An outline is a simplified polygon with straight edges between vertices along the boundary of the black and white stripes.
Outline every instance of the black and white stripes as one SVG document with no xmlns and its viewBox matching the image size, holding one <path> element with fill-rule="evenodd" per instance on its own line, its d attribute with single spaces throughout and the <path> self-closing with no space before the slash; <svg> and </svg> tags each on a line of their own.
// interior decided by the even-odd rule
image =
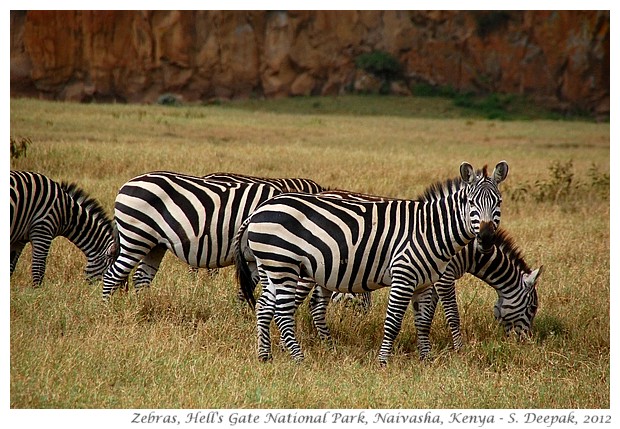
<svg viewBox="0 0 620 429">
<path fill-rule="evenodd" d="M 274 318 L 286 345 L 294 359 L 304 359 L 294 333 L 295 292 L 300 278 L 308 277 L 327 290 L 359 293 L 391 285 L 382 344 L 379 353 L 380 363 L 386 363 L 406 309 L 414 295 L 437 280 L 453 256 L 476 237 L 482 251 L 489 251 L 489 242 L 499 225 L 501 197 L 497 185 L 507 177 L 508 163 L 499 162 L 490 178 L 485 169 L 477 174 L 469 163 L 461 164 L 461 178 L 431 186 L 419 200 L 360 201 L 318 195 L 282 194 L 268 201 L 254 212 L 238 233 L 235 254 L 239 280 L 249 300 L 253 302 L 254 276 L 247 262 L 254 262 L 264 290 L 257 304 L 258 351 L 260 359 L 268 359 L 271 355 L 269 324 Z"/>
<path fill-rule="evenodd" d="M 39 173 L 23 171 L 10 171 L 10 253 L 10 269 L 12 274 L 22 251 L 28 242 L 32 242 L 32 279 L 34 287 L 40 285 L 46 269 L 46 261 L 52 240 L 58 236 L 64 236 L 80 248 L 87 258 L 85 273 L 88 279 L 100 277 L 116 256 L 117 248 L 113 226 L 100 205 L 74 184 L 58 183 Z"/>
<path fill-rule="evenodd" d="M 448 265 L 440 280 L 434 283 L 434 287 L 418 299 L 415 303 L 415 321 L 418 333 L 418 342 L 425 355 L 430 350 L 429 333 L 437 302 L 441 300 L 453 341 L 453 346 L 457 351 L 463 345 L 460 330 L 460 320 L 455 292 L 455 282 L 465 274 L 469 273 L 484 281 L 496 290 L 498 299 L 494 307 L 494 316 L 502 325 L 508 334 L 512 329 L 519 335 L 531 332 L 533 320 L 537 311 L 538 301 L 536 282 L 542 271 L 542 267 L 532 270 L 524 260 L 522 254 L 506 231 L 500 228 L 496 233 L 493 245 L 490 251 L 482 252 L 472 242 L 458 253 Z"/>
<path fill-rule="evenodd" d="M 127 277 L 133 268 L 139 264 L 134 275 L 134 286 L 137 290 L 151 282 L 166 251 L 170 251 L 193 267 L 210 268 L 232 265 L 232 240 L 240 225 L 259 204 L 282 192 L 279 182 L 272 183 L 267 179 L 221 173 L 210 178 L 199 177 L 170 172 L 152 172 L 137 177 L 129 181 L 120 189 L 115 202 L 115 217 L 119 235 L 120 253 L 116 261 L 104 277 L 103 298 L 107 298 Z M 282 186 L 298 186 L 300 190 L 319 188 L 314 182 L 301 179 L 289 182 L 284 179 L 270 179 L 282 181 Z"/>
</svg>

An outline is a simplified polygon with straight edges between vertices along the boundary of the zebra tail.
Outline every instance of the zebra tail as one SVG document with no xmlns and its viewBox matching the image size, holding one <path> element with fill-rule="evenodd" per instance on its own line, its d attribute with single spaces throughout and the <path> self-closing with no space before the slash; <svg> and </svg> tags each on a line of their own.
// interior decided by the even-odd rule
<svg viewBox="0 0 620 429">
<path fill-rule="evenodd" d="M 247 234 L 245 234 L 249 219 L 249 217 L 241 226 L 235 238 L 234 247 L 234 255 L 237 281 L 245 299 L 254 311 L 256 304 L 256 299 L 254 295 L 254 290 L 258 282 L 253 278 L 251 270 L 245 256 L 245 252 L 247 249 Z"/>
</svg>

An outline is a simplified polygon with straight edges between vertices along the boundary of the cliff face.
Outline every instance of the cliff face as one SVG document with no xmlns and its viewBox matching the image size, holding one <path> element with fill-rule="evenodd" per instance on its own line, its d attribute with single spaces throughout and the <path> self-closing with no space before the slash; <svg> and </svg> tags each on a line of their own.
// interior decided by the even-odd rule
<svg viewBox="0 0 620 429">
<path fill-rule="evenodd" d="M 524 12 L 394 11 L 278 11 L 274 12 L 252 11 L 118 11 L 104 12 L 82 11 L 11 11 L 11 94 L 73 101 L 112 100 L 135 102 L 153 102 L 163 93 L 178 94 L 188 101 L 228 98 L 339 94 L 354 88 L 364 88 L 365 75 L 356 70 L 355 59 L 359 54 L 378 50 L 387 51 L 399 60 L 403 67 L 403 80 L 391 90 L 408 94 L 415 83 L 449 86 L 462 91 L 511 93 L 533 95 L 546 104 L 560 108 L 575 108 L 602 113 L 609 112 L 610 76 L 610 11 L 528 11 Z"/>
</svg>

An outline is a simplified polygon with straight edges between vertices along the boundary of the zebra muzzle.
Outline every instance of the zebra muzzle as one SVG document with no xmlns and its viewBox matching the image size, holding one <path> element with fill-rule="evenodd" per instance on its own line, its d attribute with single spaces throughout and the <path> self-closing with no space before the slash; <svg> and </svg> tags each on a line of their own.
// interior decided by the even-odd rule
<svg viewBox="0 0 620 429">
<path fill-rule="evenodd" d="M 488 253 L 492 251 L 493 246 L 495 239 L 495 233 L 497 228 L 493 222 L 481 222 L 479 232 L 477 238 L 477 243 L 478 249 L 483 253 Z"/>
</svg>

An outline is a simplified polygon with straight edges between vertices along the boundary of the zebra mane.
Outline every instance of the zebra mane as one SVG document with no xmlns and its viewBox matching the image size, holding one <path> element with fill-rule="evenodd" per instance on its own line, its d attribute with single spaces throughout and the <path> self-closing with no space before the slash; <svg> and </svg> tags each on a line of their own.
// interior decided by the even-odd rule
<svg viewBox="0 0 620 429">
<path fill-rule="evenodd" d="M 431 185 L 421 194 L 414 201 L 427 202 L 431 202 L 436 201 L 448 195 L 461 189 L 465 184 L 460 176 L 456 178 L 449 179 L 443 182 L 437 182 Z M 476 176 L 488 177 L 487 165 L 484 165 L 483 168 L 476 171 Z"/>
<path fill-rule="evenodd" d="M 506 230 L 502 228 L 498 228 L 495 235 L 495 244 L 506 256 L 510 260 L 517 266 L 517 268 L 527 273 L 531 273 L 531 269 L 525 261 L 522 252 L 515 243 L 514 240 Z"/>
<path fill-rule="evenodd" d="M 113 228 L 112 222 L 103 208 L 97 200 L 91 197 L 75 183 L 62 182 L 61 187 L 73 200 L 87 211 L 94 217 L 102 220 L 104 224 L 108 224 Z"/>
</svg>

